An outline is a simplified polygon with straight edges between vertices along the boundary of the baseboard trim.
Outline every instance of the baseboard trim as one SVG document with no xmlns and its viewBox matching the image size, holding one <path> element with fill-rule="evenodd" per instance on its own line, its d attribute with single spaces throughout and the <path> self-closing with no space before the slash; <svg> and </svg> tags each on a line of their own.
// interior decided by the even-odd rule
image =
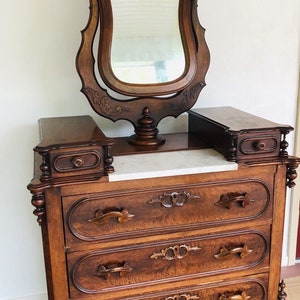
<svg viewBox="0 0 300 300">
<path fill-rule="evenodd" d="M 284 267 L 289 265 L 289 261 L 288 256 L 286 256 L 282 257 L 282 259 L 281 266 Z"/>
</svg>

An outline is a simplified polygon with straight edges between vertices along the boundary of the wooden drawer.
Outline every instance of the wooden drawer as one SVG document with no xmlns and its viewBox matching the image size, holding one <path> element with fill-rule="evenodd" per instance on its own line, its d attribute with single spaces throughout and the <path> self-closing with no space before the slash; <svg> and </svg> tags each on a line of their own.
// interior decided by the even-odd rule
<svg viewBox="0 0 300 300">
<path fill-rule="evenodd" d="M 285 155 L 284 151 L 281 151 L 281 146 L 285 146 L 285 141 L 281 144 L 281 136 L 293 130 L 292 127 L 272 122 L 230 107 L 218 107 L 216 108 L 208 108 L 194 109 L 189 111 L 189 131 L 198 135 L 201 140 L 206 142 L 210 146 L 222 153 L 229 161 L 249 161 L 262 158 L 267 159 L 279 157 Z"/>
<path fill-rule="evenodd" d="M 238 142 L 240 146 L 238 150 L 238 157 L 244 155 L 252 156 L 273 153 L 278 156 L 279 155 L 280 145 L 280 133 L 279 131 L 277 132 L 272 132 L 273 135 L 269 135 L 264 133 L 253 134 L 249 134 L 244 137 L 242 134 L 238 140 Z"/>
<path fill-rule="evenodd" d="M 88 252 L 74 252 L 68 254 L 68 265 L 71 290 L 71 297 L 76 297 L 83 294 L 103 295 L 111 289 L 120 292 L 137 288 L 145 288 L 159 284 L 179 283 L 183 286 L 190 282 L 186 281 L 191 278 L 205 278 L 209 276 L 227 274 L 232 277 L 235 272 L 253 272 L 268 268 L 269 258 L 269 225 L 251 230 L 245 230 L 225 232 L 221 234 L 210 234 L 197 237 L 186 238 L 162 243 L 154 243 Z"/>
<path fill-rule="evenodd" d="M 271 204 L 272 191 L 267 183 L 259 179 L 246 180 L 238 179 L 233 182 L 228 181 L 222 182 L 210 182 L 210 183 L 169 187 L 163 190 L 154 188 L 150 190 L 127 190 L 117 194 L 105 193 L 95 195 L 75 196 L 64 197 L 63 201 L 66 229 L 66 243 L 69 248 L 82 241 L 91 242 L 97 242 L 105 240 L 117 240 L 152 235 L 196 229 L 207 227 L 223 226 L 230 223 L 244 222 L 262 218 L 271 219 Z"/>
<path fill-rule="evenodd" d="M 108 152 L 108 148 L 112 145 L 113 141 L 105 136 L 90 116 L 79 116 L 75 117 L 43 118 L 39 120 L 41 142 L 33 150 L 41 155 L 39 164 L 41 173 L 38 173 L 41 181 L 58 180 L 63 180 L 67 177 L 71 177 L 74 181 L 74 177 L 89 178 L 99 178 L 103 176 L 108 172 L 112 172 L 111 162 L 111 158 Z"/>
<path fill-rule="evenodd" d="M 82 175 L 89 174 L 100 173 L 104 174 L 103 151 L 101 147 L 94 146 L 84 151 L 74 148 L 75 149 L 52 150 L 50 154 L 50 159 L 52 168 L 51 173 L 52 178 L 60 177 L 75 176 L 79 174 Z"/>
<path fill-rule="evenodd" d="M 230 300 L 239 299 L 264 300 L 268 299 L 267 294 L 268 274 L 261 274 L 263 275 L 252 277 L 238 278 L 234 280 L 230 280 L 225 283 L 223 282 L 216 282 L 212 284 L 207 284 L 189 288 L 166 293 L 161 293 L 160 295 L 154 296 L 155 295 L 143 297 L 144 300 L 212 300 Z M 133 299 L 131 298 L 125 298 L 128 299 Z"/>
</svg>

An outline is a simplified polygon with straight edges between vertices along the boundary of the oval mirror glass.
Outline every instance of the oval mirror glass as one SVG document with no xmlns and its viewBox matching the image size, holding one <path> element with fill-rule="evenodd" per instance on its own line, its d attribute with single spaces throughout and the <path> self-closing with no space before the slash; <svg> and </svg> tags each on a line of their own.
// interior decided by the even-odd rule
<svg viewBox="0 0 300 300">
<path fill-rule="evenodd" d="M 179 0 L 111 0 L 113 19 L 113 28 L 111 52 L 111 62 L 112 70 L 117 79 L 126 83 L 141 84 L 148 84 L 163 83 L 175 80 L 184 74 L 185 66 L 185 56 L 180 31 L 178 14 L 179 10 Z"/>
</svg>

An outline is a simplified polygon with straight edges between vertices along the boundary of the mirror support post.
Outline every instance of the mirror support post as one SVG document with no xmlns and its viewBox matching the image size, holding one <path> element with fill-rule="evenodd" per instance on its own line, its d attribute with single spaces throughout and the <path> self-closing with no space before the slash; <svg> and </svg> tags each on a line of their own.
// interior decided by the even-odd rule
<svg viewBox="0 0 300 300">
<path fill-rule="evenodd" d="M 197 0 L 179 0 L 179 23 L 182 41 L 186 59 L 186 71 L 184 75 L 175 80 L 169 82 L 153 84 L 140 84 L 126 83 L 120 88 L 121 82 L 117 80 L 116 84 L 107 84 L 115 81 L 115 77 L 110 70 L 110 50 L 113 28 L 113 16 L 111 6 L 111 0 L 90 0 L 90 13 L 88 23 L 82 32 L 82 41 L 76 59 L 76 68 L 82 82 L 82 90 L 94 111 L 100 115 L 113 121 L 121 120 L 127 120 L 134 125 L 135 133 L 130 139 L 130 144 L 144 146 L 155 146 L 164 144 L 165 140 L 158 133 L 157 127 L 160 120 L 168 116 L 176 117 L 190 109 L 196 102 L 201 91 L 205 85 L 205 76 L 209 66 L 210 57 L 208 48 L 205 39 L 205 29 L 199 24 L 197 8 Z M 96 76 L 95 58 L 96 56 L 100 76 L 105 86 L 100 85 Z M 100 30 L 98 52 L 94 55 L 95 38 Z M 133 97 L 124 101 L 123 96 Z M 114 97 L 110 92 L 116 93 Z"/>
<path fill-rule="evenodd" d="M 138 121 L 139 125 L 135 128 L 135 132 L 136 134 L 130 137 L 129 142 L 130 144 L 144 146 L 154 146 L 164 144 L 165 140 L 162 136 L 158 135 L 159 129 L 155 126 L 155 122 L 151 116 L 151 113 L 149 108 L 148 107 L 144 107 L 143 111 L 142 116 Z"/>
</svg>

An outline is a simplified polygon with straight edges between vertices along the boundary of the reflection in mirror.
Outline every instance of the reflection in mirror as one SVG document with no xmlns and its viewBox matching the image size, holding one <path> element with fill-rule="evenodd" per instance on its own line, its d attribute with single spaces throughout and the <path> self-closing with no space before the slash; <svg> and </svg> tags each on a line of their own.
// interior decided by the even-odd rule
<svg viewBox="0 0 300 300">
<path fill-rule="evenodd" d="M 185 60 L 184 51 L 181 39 L 178 17 L 179 0 L 167 0 L 163 1 L 159 0 L 111 0 L 114 26 L 111 53 L 111 64 L 114 75 L 120 80 L 124 82 L 137 84 L 162 83 L 178 79 L 183 74 L 185 66 Z"/>
</svg>

